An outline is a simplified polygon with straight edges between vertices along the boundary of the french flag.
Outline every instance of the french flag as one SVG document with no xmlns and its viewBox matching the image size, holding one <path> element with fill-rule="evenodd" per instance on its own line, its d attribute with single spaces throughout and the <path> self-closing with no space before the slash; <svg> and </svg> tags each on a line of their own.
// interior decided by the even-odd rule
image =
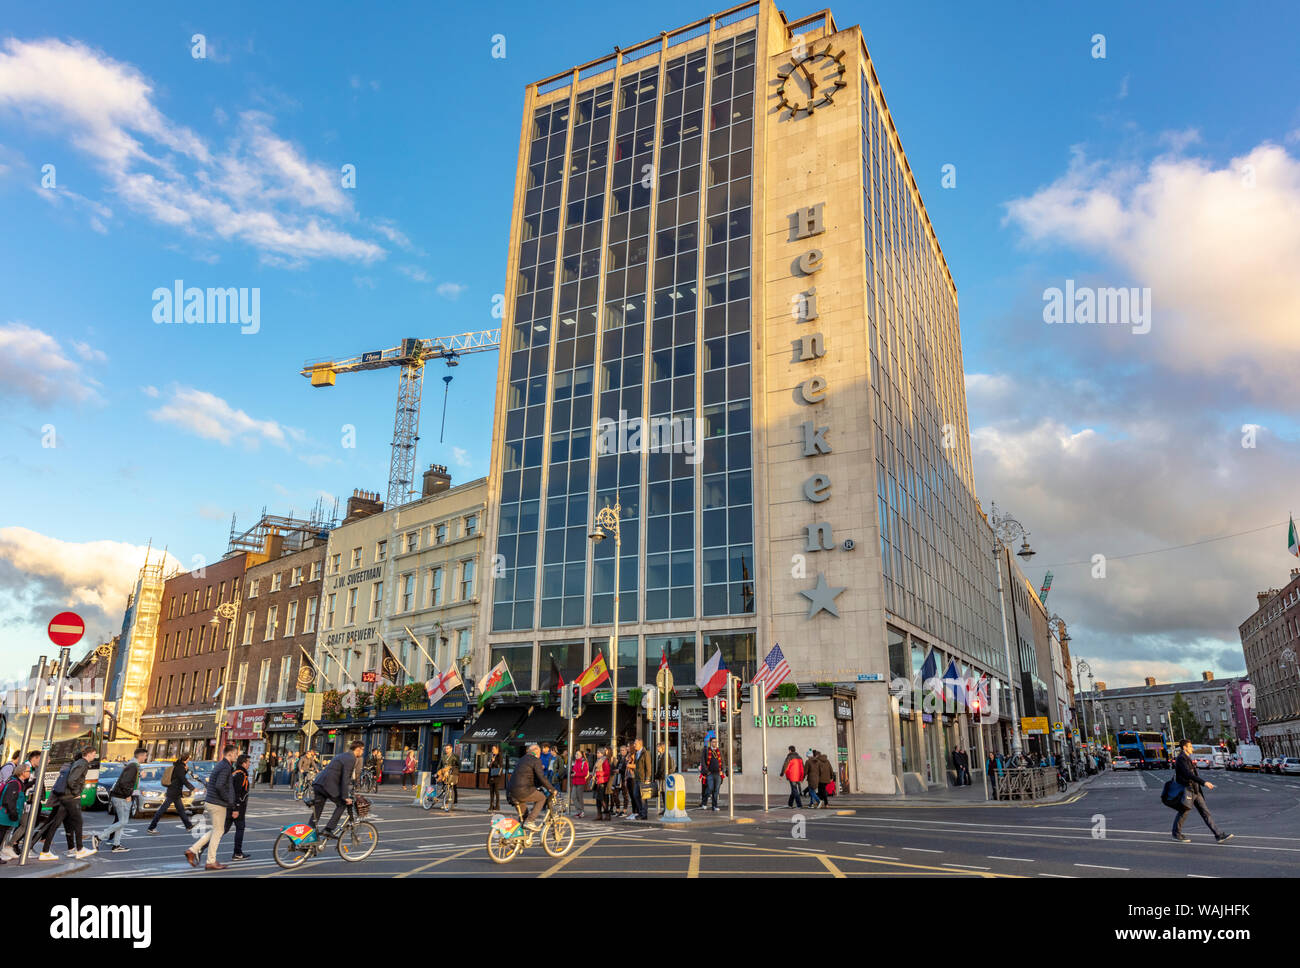
<svg viewBox="0 0 1300 968">
<path fill-rule="evenodd" d="M 728 670 L 723 660 L 720 648 L 714 654 L 699 673 L 699 684 L 702 691 L 707 698 L 712 698 L 725 688 L 728 674 Z"/>
</svg>

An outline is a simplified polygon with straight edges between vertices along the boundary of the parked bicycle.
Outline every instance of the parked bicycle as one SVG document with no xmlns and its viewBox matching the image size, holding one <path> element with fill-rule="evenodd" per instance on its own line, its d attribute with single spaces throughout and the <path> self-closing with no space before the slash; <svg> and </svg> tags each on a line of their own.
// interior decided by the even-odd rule
<svg viewBox="0 0 1300 968">
<path fill-rule="evenodd" d="M 449 783 L 438 781 L 422 793 L 420 805 L 426 810 L 430 810 L 436 807 L 447 813 L 452 809 L 452 795 L 454 789 Z"/>
<path fill-rule="evenodd" d="M 284 827 L 273 845 L 273 857 L 276 864 L 283 869 L 293 869 L 325 850 L 330 840 L 334 840 L 337 852 L 342 860 L 349 862 L 359 862 L 370 856 L 378 845 L 378 830 L 374 823 L 367 819 L 370 811 L 370 802 L 357 795 L 348 807 L 337 831 L 328 837 L 309 823 L 299 823 Z"/>
<path fill-rule="evenodd" d="M 358 792 L 364 794 L 375 793 L 378 788 L 377 780 L 373 771 L 370 767 L 364 767 L 358 780 L 354 787 Z"/>
<path fill-rule="evenodd" d="M 486 846 L 490 859 L 499 864 L 505 864 L 519 854 L 524 848 L 532 846 L 535 837 L 540 837 L 542 846 L 548 855 L 557 858 L 564 856 L 572 847 L 575 841 L 576 831 L 572 822 L 565 814 L 565 798 L 554 792 L 547 800 L 545 814 L 538 830 L 529 830 L 523 823 L 524 808 L 521 804 L 515 803 L 517 817 L 513 818 L 499 814 L 494 815 Z"/>
<path fill-rule="evenodd" d="M 298 800 L 303 800 L 310 789 L 314 781 L 315 777 L 319 771 L 312 771 L 308 772 L 303 772 L 294 791 L 294 797 Z"/>
</svg>

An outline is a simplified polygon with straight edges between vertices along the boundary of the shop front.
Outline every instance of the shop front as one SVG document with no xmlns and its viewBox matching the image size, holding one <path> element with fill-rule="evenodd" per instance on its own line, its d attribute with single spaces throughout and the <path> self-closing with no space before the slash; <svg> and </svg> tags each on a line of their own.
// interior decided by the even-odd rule
<svg viewBox="0 0 1300 968">
<path fill-rule="evenodd" d="M 301 752 L 303 740 L 301 714 L 299 709 L 268 712 L 264 726 L 264 733 L 269 751 L 274 751 L 282 762 L 288 757 Z"/>
<path fill-rule="evenodd" d="M 510 769 L 521 752 L 512 743 L 512 738 L 518 726 L 527 714 L 527 707 L 515 705 L 484 708 L 462 736 L 461 742 L 472 751 L 476 786 L 486 787 L 492 746 L 498 746 L 505 760 L 505 768 Z"/>
<path fill-rule="evenodd" d="M 260 765 L 262 756 L 267 750 L 264 734 L 264 727 L 267 711 L 266 707 L 227 710 L 227 727 L 223 732 L 222 747 L 229 743 L 237 746 L 249 755 L 251 763 L 255 768 Z"/>
<path fill-rule="evenodd" d="M 215 712 L 198 716 L 145 718 L 141 728 L 141 744 L 148 749 L 151 760 L 173 760 L 187 752 L 193 760 L 215 759 Z"/>
<path fill-rule="evenodd" d="M 415 751 L 417 772 L 437 770 L 444 745 L 452 745 L 461 761 L 462 785 L 475 786 L 473 750 L 461 740 L 469 707 L 463 692 L 446 696 L 434 705 L 419 709 L 387 709 L 365 719 L 323 721 L 317 737 L 317 749 L 326 757 L 341 752 L 357 739 L 364 743 L 367 758 L 376 749 L 382 752 L 384 783 L 400 782 L 407 750 Z"/>
<path fill-rule="evenodd" d="M 744 748 L 750 753 L 750 770 L 736 773 L 736 792 L 742 794 L 762 794 L 763 788 L 762 757 L 764 720 L 767 727 L 767 757 L 769 796 L 783 801 L 788 793 L 788 784 L 781 775 L 781 768 L 792 745 L 803 760 L 813 750 L 825 754 L 837 776 L 837 793 L 851 790 L 855 783 L 852 739 L 853 725 L 853 701 L 847 696 L 813 695 L 789 699 L 769 698 L 760 711 L 747 704 L 742 711 L 740 735 Z M 724 728 L 719 741 L 725 755 L 726 733 Z"/>
</svg>

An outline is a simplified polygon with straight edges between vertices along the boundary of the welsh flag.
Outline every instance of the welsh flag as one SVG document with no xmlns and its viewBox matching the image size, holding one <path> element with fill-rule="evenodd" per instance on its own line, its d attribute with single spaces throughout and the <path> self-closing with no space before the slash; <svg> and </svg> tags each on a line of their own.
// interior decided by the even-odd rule
<svg viewBox="0 0 1300 968">
<path fill-rule="evenodd" d="M 1297 536 L 1297 529 L 1293 517 L 1290 517 L 1289 522 L 1288 547 L 1289 552 L 1295 556 L 1300 557 L 1300 537 Z"/>
<path fill-rule="evenodd" d="M 433 705 L 454 688 L 462 685 L 462 679 L 457 670 L 453 668 L 444 673 L 438 675 L 426 682 L 426 688 L 429 704 Z"/>
<path fill-rule="evenodd" d="M 477 687 L 480 694 L 478 703 L 480 707 L 493 695 L 498 691 L 507 686 L 513 688 L 514 684 L 505 659 L 503 659 L 495 666 L 481 679 L 477 683 Z"/>
</svg>

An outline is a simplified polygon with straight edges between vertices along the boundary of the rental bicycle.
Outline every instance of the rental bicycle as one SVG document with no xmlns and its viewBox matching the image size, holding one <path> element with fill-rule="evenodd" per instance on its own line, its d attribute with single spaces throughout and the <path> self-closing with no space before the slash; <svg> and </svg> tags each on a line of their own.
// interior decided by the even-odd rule
<svg viewBox="0 0 1300 968">
<path fill-rule="evenodd" d="M 420 803 L 421 807 L 426 810 L 437 808 L 449 813 L 453 805 L 454 786 L 443 781 L 436 781 L 432 786 L 423 792 Z"/>
<path fill-rule="evenodd" d="M 311 771 L 302 773 L 294 790 L 294 798 L 298 800 L 303 800 L 306 796 L 307 792 L 310 790 L 318 771 Z"/>
<path fill-rule="evenodd" d="M 548 798 L 544 815 L 539 830 L 530 830 L 523 824 L 524 806 L 515 802 L 517 818 L 511 818 L 500 814 L 494 815 L 486 846 L 489 856 L 496 864 L 507 864 L 525 848 L 532 846 L 535 837 L 540 837 L 543 849 L 549 856 L 557 858 L 564 856 L 574 845 L 576 834 L 574 823 L 564 814 L 566 805 L 563 797 L 556 793 Z"/>
<path fill-rule="evenodd" d="M 356 791 L 363 794 L 376 793 L 378 786 L 375 774 L 370 767 L 364 767 L 355 786 Z"/>
<path fill-rule="evenodd" d="M 374 823 L 367 819 L 370 811 L 370 802 L 359 796 L 348 807 L 337 831 L 327 837 L 310 823 L 293 824 L 282 829 L 273 845 L 273 860 L 282 869 L 294 869 L 327 848 L 329 840 L 333 839 L 340 858 L 347 862 L 359 862 L 372 855 L 378 843 L 378 831 Z"/>
</svg>

